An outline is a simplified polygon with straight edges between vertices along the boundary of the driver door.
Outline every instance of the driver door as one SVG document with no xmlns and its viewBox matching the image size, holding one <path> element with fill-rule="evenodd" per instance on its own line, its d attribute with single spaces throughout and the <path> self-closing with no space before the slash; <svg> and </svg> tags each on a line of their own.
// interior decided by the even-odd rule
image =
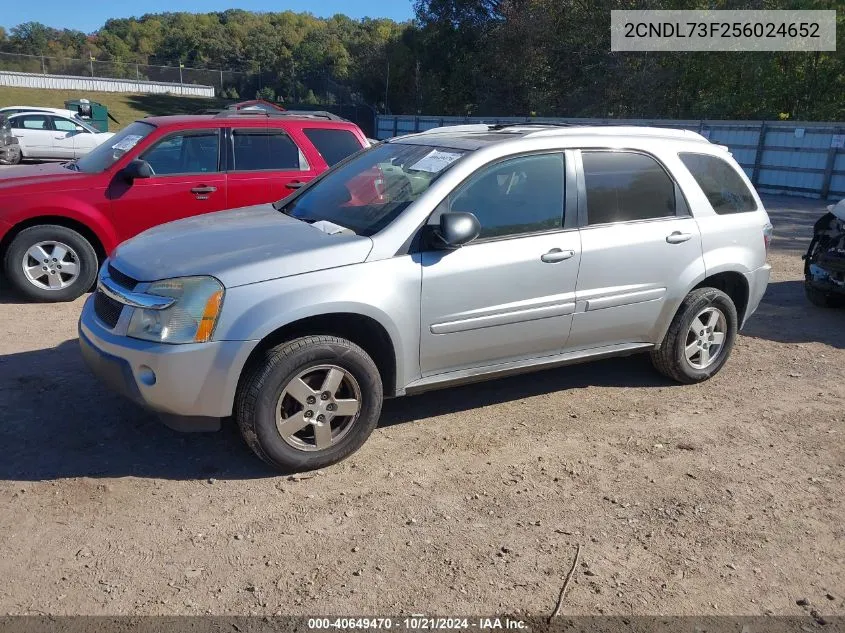
<svg viewBox="0 0 845 633">
<path fill-rule="evenodd" d="M 181 131 L 165 136 L 144 152 L 139 158 L 148 162 L 155 173 L 151 178 L 138 179 L 126 184 L 118 174 L 110 189 L 112 212 L 116 217 L 115 226 L 122 230 L 120 240 L 125 240 L 153 226 L 191 216 L 227 209 L 226 173 L 221 170 L 221 142 L 219 129 L 196 130 L 192 129 Z"/>
<path fill-rule="evenodd" d="M 431 250 L 422 253 L 422 284 L 420 362 L 422 376 L 559 353 L 567 342 L 575 308 L 575 291 L 581 251 L 580 237 L 576 227 L 576 190 L 566 185 L 564 153 L 558 152 L 509 158 L 482 169 L 452 193 L 434 213 L 430 223 L 437 223 L 442 211 L 474 212 L 482 227 L 478 239 L 455 250 Z"/>
<path fill-rule="evenodd" d="M 50 116 L 53 132 L 53 138 L 52 143 L 54 156 L 58 158 L 72 158 L 76 157 L 75 153 L 76 137 L 81 134 L 86 133 L 77 130 L 77 124 L 70 120 L 64 117 Z"/>
</svg>

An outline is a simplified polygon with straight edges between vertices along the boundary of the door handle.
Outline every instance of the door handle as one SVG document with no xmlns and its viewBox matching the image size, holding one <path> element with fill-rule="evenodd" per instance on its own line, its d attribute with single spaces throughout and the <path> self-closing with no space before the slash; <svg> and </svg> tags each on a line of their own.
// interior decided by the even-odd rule
<svg viewBox="0 0 845 633">
<path fill-rule="evenodd" d="M 548 263 L 557 263 L 572 258 L 575 253 L 573 250 L 562 250 L 558 248 L 554 248 L 541 256 L 541 261 Z"/>
<path fill-rule="evenodd" d="M 693 233 L 683 233 L 679 231 L 675 231 L 666 237 L 666 242 L 672 244 L 677 244 L 685 242 L 689 240 L 693 237 Z"/>
<path fill-rule="evenodd" d="M 213 186 L 201 186 L 199 187 L 195 187 L 191 189 L 191 192 L 195 194 L 210 194 L 216 192 L 217 188 Z"/>
<path fill-rule="evenodd" d="M 286 184 L 286 188 L 291 189 L 297 189 L 302 187 L 306 183 L 299 181 L 292 181 Z"/>
</svg>

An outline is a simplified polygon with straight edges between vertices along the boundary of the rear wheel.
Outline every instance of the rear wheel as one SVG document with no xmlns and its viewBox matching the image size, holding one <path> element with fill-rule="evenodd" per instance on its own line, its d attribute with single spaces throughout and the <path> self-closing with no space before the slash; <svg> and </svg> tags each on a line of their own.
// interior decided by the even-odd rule
<svg viewBox="0 0 845 633">
<path fill-rule="evenodd" d="M 376 426 L 381 410 L 383 394 L 380 376 L 374 362 L 361 348 L 347 340 L 330 336 L 308 336 L 284 343 L 267 351 L 248 371 L 238 392 L 235 409 L 237 421 L 245 441 L 260 458 L 282 471 L 291 472 L 321 468 L 345 459 L 363 444 Z"/>
<path fill-rule="evenodd" d="M 44 302 L 57 302 L 74 300 L 90 289 L 96 279 L 98 264 L 96 252 L 88 240 L 72 229 L 57 225 L 41 225 L 24 229 L 12 241 L 7 250 L 5 260 L 5 274 L 10 283 L 22 294 L 32 300 Z"/>
<path fill-rule="evenodd" d="M 728 295 L 716 288 L 700 288 L 689 293 L 682 303 L 672 322 L 661 347 L 651 352 L 651 359 L 656 369 L 668 377 L 682 383 L 694 383 L 708 379 L 717 373 L 724 365 L 731 352 L 737 334 L 738 322 L 735 305 Z"/>
</svg>

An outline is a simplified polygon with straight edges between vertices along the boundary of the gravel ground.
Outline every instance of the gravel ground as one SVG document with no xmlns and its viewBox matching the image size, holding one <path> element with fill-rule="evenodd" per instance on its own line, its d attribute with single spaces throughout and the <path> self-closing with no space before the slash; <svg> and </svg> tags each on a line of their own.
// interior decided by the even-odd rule
<svg viewBox="0 0 845 633">
<path fill-rule="evenodd" d="M 712 382 L 680 387 L 659 377 L 644 356 L 598 362 L 387 402 L 382 424 L 359 454 L 314 476 L 277 477 L 249 453 L 231 425 L 218 434 L 181 436 L 165 428 L 151 415 L 103 390 L 84 368 L 76 346 L 76 321 L 82 303 L 34 306 L 0 293 L 0 447 L 0 614 L 395 614 L 413 612 L 546 614 L 552 611 L 578 543 L 582 557 L 562 609 L 563 614 L 808 614 L 845 614 L 845 507 L 843 503 L 845 312 L 815 309 L 803 298 L 800 254 L 824 205 L 792 198 L 767 199 L 776 231 L 773 280 L 758 312 L 745 329 L 726 368 Z"/>
</svg>

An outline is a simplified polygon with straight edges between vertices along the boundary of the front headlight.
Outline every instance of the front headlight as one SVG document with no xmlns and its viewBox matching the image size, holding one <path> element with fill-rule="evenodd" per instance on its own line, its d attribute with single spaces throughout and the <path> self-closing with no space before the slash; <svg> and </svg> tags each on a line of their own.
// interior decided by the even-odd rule
<svg viewBox="0 0 845 633">
<path fill-rule="evenodd" d="M 135 308 L 131 318 L 127 333 L 130 337 L 164 343 L 183 343 L 206 342 L 211 339 L 223 303 L 224 289 L 220 282 L 212 277 L 187 277 L 153 282 L 145 293 L 174 298 L 176 302 L 165 310 L 156 310 Z"/>
</svg>

